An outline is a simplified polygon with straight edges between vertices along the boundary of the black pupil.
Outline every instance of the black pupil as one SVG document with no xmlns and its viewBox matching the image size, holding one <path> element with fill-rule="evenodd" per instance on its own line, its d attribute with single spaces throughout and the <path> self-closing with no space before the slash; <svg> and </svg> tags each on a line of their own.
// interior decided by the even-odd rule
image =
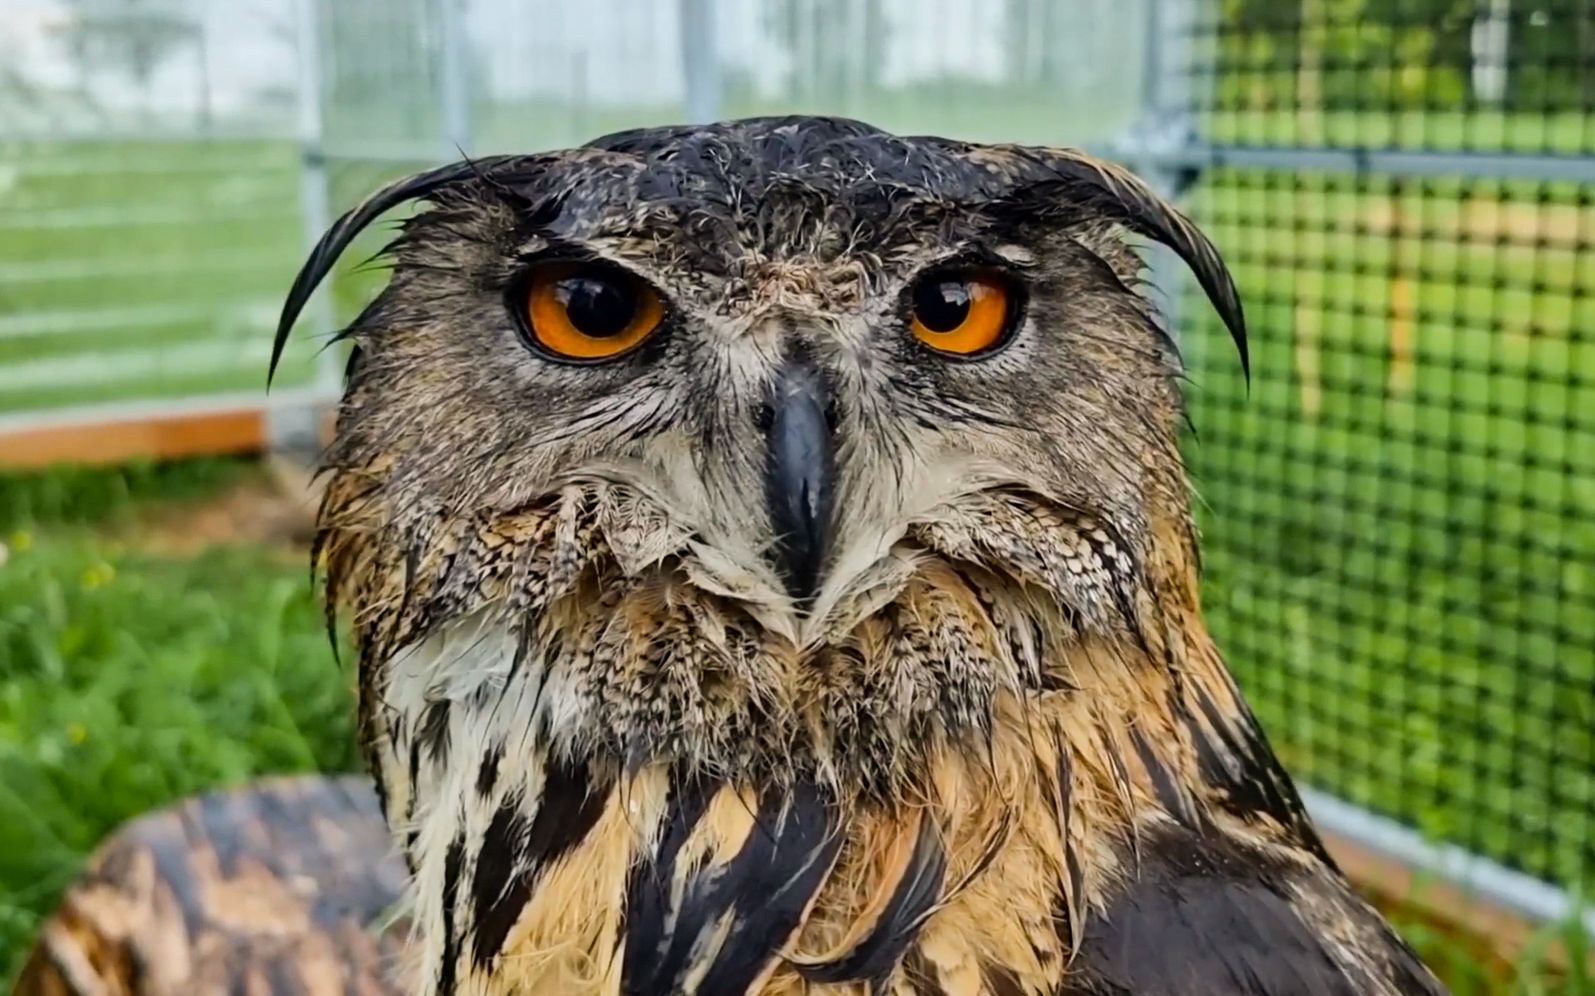
<svg viewBox="0 0 1595 996">
<path fill-rule="evenodd" d="M 925 280 L 914 291 L 914 312 L 922 326 L 933 332 L 944 333 L 954 331 L 963 324 L 969 313 L 971 295 L 968 282 L 953 279 Z"/>
<path fill-rule="evenodd" d="M 635 315 L 637 304 L 636 298 L 629 288 L 612 279 L 601 276 L 572 276 L 560 280 L 555 287 L 556 297 L 564 308 L 571 324 L 576 330 L 589 337 L 602 338 L 616 335 L 627 329 Z"/>
</svg>

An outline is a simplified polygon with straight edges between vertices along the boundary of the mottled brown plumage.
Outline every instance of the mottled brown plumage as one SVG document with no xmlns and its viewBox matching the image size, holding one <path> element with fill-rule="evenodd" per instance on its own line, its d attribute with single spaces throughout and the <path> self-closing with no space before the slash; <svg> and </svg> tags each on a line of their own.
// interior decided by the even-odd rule
<svg viewBox="0 0 1595 996">
<path fill-rule="evenodd" d="M 362 735 L 391 826 L 411 867 L 412 962 L 423 993 L 1369 994 L 1436 993 L 1439 985 L 1334 868 L 1203 626 L 1197 595 L 1196 540 L 1178 445 L 1178 356 L 1143 295 L 1127 232 L 1165 243 L 1187 261 L 1245 352 L 1240 302 L 1214 247 L 1130 174 L 1072 151 L 896 137 L 849 120 L 795 117 L 622 133 L 576 151 L 485 159 L 421 174 L 383 190 L 329 231 L 295 284 L 277 341 L 348 241 L 380 213 L 416 197 L 431 202 L 394 244 L 391 283 L 347 332 L 354 344 L 318 541 L 332 606 L 347 611 L 360 653 Z M 558 363 L 528 345 L 518 294 L 528 267 L 573 258 L 602 260 L 655 288 L 667 317 L 642 347 L 606 363 Z M 955 264 L 1000 270 L 1017 300 L 1002 348 L 968 359 L 935 354 L 907 332 L 915 281 Z M 793 584 L 790 515 L 776 480 L 824 483 L 809 539 L 823 543 L 811 583 Z M 826 473 L 795 477 L 775 450 L 788 405 L 806 405 L 794 431 L 824 444 Z"/>
</svg>

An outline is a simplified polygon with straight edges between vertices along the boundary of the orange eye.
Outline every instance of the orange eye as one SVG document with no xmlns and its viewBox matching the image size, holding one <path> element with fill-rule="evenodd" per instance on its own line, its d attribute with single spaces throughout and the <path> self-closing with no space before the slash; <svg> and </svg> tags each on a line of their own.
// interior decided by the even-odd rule
<svg viewBox="0 0 1595 996">
<path fill-rule="evenodd" d="M 618 356 L 641 344 L 660 324 L 664 310 L 658 294 L 640 280 L 613 267 L 597 264 L 554 263 L 541 266 L 532 272 L 526 299 L 527 316 L 532 336 L 543 350 L 560 358 L 593 362 Z"/>
<path fill-rule="evenodd" d="M 1011 296 L 1007 281 L 997 274 L 978 272 L 934 274 L 921 279 L 912 291 L 912 331 L 919 340 L 937 351 L 956 355 L 969 356 L 987 351 L 1000 344 L 1008 330 L 1011 311 Z"/>
</svg>

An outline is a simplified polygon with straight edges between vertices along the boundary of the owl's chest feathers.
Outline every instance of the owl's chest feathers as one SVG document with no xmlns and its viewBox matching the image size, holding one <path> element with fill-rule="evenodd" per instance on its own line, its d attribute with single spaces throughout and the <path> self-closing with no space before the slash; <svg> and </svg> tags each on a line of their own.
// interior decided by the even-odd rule
<svg viewBox="0 0 1595 996">
<path fill-rule="evenodd" d="M 1058 979 L 1082 943 L 1091 909 L 1103 909 L 1134 875 L 1141 841 L 1178 827 L 1264 839 L 1228 814 L 1215 786 L 1230 770 L 1239 786 L 1247 762 L 1228 724 L 1240 708 L 1215 659 L 1193 659 L 1179 680 L 1130 640 L 1075 635 L 1064 648 L 1056 619 L 1024 627 L 1038 654 L 1058 652 L 1051 669 L 1026 669 L 974 636 L 904 635 L 903 617 L 920 617 L 925 607 L 898 606 L 835 657 L 735 655 L 725 621 L 700 612 L 681 618 L 703 645 L 657 647 L 657 627 L 616 642 L 613 629 L 583 638 L 552 613 L 530 646 L 494 612 L 478 614 L 395 659 L 388 674 L 388 734 L 377 751 L 394 821 L 414 865 L 423 959 L 437 968 L 439 982 L 478 980 L 460 992 L 612 991 L 618 977 L 653 979 L 625 991 L 823 992 L 834 982 L 914 971 L 953 980 L 983 965 L 1007 966 L 1027 979 Z M 677 985 L 701 970 L 713 985 Z M 607 641 L 629 649 L 624 659 L 606 654 Z"/>
<path fill-rule="evenodd" d="M 1160 614 L 1143 605 L 1138 625 L 1097 626 L 1084 614 L 968 569 L 922 564 L 917 580 L 835 643 L 800 653 L 718 598 L 685 598 L 678 581 L 607 587 L 588 577 L 534 613 L 487 603 L 391 658 L 361 696 L 390 819 L 412 864 L 420 956 L 441 992 L 618 991 L 655 992 L 841 992 L 860 980 L 893 980 L 886 992 L 913 992 L 913 978 L 937 978 L 945 992 L 999 991 L 1008 971 L 1049 993 L 1104 940 L 1096 935 L 1122 901 L 1143 913 L 1163 901 L 1144 869 L 1171 860 L 1169 875 L 1264 875 L 1281 890 L 1305 888 L 1331 920 L 1356 906 L 1324 868 L 1316 839 L 1192 609 Z"/>
<path fill-rule="evenodd" d="M 1001 703 L 1121 718 L 1128 723 L 1145 710 L 1166 714 L 1167 677 L 1129 637 L 1087 634 L 1065 613 L 997 595 L 964 575 L 949 584 L 932 570 L 930 583 L 917 584 L 857 624 L 844 640 L 818 647 L 797 648 L 716 599 L 690 596 L 666 582 L 617 596 L 583 587 L 528 621 L 490 605 L 394 656 L 382 676 L 381 702 L 390 730 L 423 754 L 439 754 L 464 739 L 491 755 L 521 747 L 624 766 L 665 763 L 759 784 L 817 781 L 835 791 L 891 800 L 916 789 L 933 757 L 947 750 L 978 756 L 989 753 Z"/>
<path fill-rule="evenodd" d="M 1300 812 L 1191 608 L 1169 594 L 1154 595 L 1115 537 L 1033 508 L 987 507 L 986 522 L 1014 519 L 995 534 L 949 520 L 908 532 L 904 551 L 851 607 L 853 621 L 800 648 L 731 593 L 704 584 L 688 558 L 630 549 L 620 514 L 606 522 L 599 511 L 515 519 L 410 536 L 411 558 L 353 533 L 331 537 L 327 563 L 334 590 L 351 607 L 362 654 L 362 713 L 388 814 L 412 864 L 421 953 L 439 992 L 459 992 L 612 991 L 623 976 L 629 991 L 808 992 L 867 979 L 941 978 L 946 992 L 973 991 L 985 964 L 1054 982 L 1088 938 L 1088 923 L 1134 880 L 1144 845 L 1176 831 L 1266 850 L 1274 866 L 1301 861 Z"/>
</svg>

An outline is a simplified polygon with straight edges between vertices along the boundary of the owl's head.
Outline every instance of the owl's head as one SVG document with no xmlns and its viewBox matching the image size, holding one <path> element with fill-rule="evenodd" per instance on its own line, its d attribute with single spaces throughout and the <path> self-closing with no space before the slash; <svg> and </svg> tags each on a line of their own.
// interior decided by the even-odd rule
<svg viewBox="0 0 1595 996">
<path fill-rule="evenodd" d="M 1180 407 L 1174 346 L 1137 288 L 1140 263 L 1125 234 L 1162 242 L 1188 262 L 1244 352 L 1241 305 L 1214 248 L 1189 222 L 1128 173 L 1073 151 L 899 137 L 847 119 L 793 117 L 623 132 L 571 151 L 483 158 L 415 175 L 382 189 L 327 232 L 296 281 L 278 330 L 278 352 L 303 303 L 353 237 L 383 212 L 412 199 L 429 202 L 391 246 L 391 281 L 347 331 L 354 349 L 331 465 L 346 482 L 328 508 L 333 528 L 361 530 L 408 555 L 394 559 L 414 580 L 450 529 L 551 505 L 576 492 L 601 506 L 606 551 L 623 573 L 674 572 L 803 644 L 837 635 L 885 603 L 930 560 L 1005 562 L 1020 581 L 1046 585 L 1049 522 L 1062 522 L 1139 573 L 1155 571 L 1157 531 L 1187 536 L 1187 499 L 1175 440 Z"/>
</svg>

